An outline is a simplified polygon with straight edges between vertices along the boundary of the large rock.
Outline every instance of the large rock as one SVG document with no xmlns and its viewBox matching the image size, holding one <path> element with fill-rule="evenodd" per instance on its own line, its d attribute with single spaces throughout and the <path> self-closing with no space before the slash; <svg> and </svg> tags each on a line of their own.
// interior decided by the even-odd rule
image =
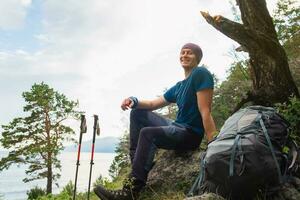
<svg viewBox="0 0 300 200">
<path fill-rule="evenodd" d="M 187 191 L 187 187 L 191 186 L 192 183 L 199 173 L 199 160 L 200 150 L 195 151 L 179 152 L 174 151 L 160 150 L 156 156 L 155 164 L 148 177 L 148 181 L 147 185 L 149 185 L 153 187 L 157 187 L 166 186 L 174 188 L 178 188 L 180 189 L 184 187 Z"/>
<path fill-rule="evenodd" d="M 159 150 L 155 160 L 155 164 L 152 170 L 149 174 L 148 181 L 147 185 L 148 185 L 152 188 L 169 189 L 175 191 L 182 191 L 187 194 L 192 185 L 199 173 L 199 168 L 201 149 L 195 151 L 181 152 L 169 151 L 163 150 Z M 292 177 L 289 182 L 284 184 L 280 190 L 274 195 L 269 199 L 276 200 L 300 200 L 300 179 L 296 177 Z M 223 198 L 215 194 L 209 193 L 194 197 L 187 198 L 184 200 L 223 200 Z"/>
</svg>

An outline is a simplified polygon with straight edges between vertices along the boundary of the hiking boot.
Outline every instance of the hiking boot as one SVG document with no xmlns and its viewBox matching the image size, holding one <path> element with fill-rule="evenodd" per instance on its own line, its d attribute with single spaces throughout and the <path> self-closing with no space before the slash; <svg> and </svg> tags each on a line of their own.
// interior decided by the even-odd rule
<svg viewBox="0 0 300 200">
<path fill-rule="evenodd" d="M 124 184 L 123 189 L 119 190 L 108 190 L 101 186 L 96 186 L 94 189 L 94 191 L 99 198 L 103 200 L 137 200 L 139 195 L 139 193 L 141 190 L 145 185 L 145 183 L 144 182 L 132 177 L 125 180 Z"/>
<path fill-rule="evenodd" d="M 120 190 L 110 190 L 103 188 L 105 187 L 100 186 L 96 186 L 94 189 L 95 194 L 101 199 L 104 200 L 137 200 L 138 196 L 138 192 L 133 192 L 135 191 L 129 190 L 124 188 Z"/>
</svg>

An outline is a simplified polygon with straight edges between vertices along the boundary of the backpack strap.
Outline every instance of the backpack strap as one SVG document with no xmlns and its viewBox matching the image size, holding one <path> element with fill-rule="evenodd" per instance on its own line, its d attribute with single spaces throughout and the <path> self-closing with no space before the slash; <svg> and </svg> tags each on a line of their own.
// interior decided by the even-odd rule
<svg viewBox="0 0 300 200">
<path fill-rule="evenodd" d="M 266 139 L 271 152 L 273 158 L 277 169 L 278 175 L 278 176 L 280 183 L 283 183 L 283 179 L 281 173 L 281 172 L 278 161 L 277 160 L 275 154 L 274 149 L 269 136 L 267 132 L 267 130 L 262 119 L 263 118 L 260 118 L 259 122 L 262 128 L 264 135 Z"/>
<path fill-rule="evenodd" d="M 229 169 L 229 176 L 233 176 L 234 166 L 234 159 L 236 156 L 236 151 L 238 147 L 239 151 L 242 151 L 241 146 L 239 143 L 240 139 L 241 139 L 241 135 L 239 134 L 237 134 L 235 138 L 234 143 L 232 147 L 232 150 L 230 158 Z M 241 164 L 243 161 L 243 155 L 241 155 Z"/>
<path fill-rule="evenodd" d="M 202 172 L 200 172 L 192 186 L 190 190 L 187 195 L 189 197 L 195 196 L 194 195 L 194 194 L 197 189 L 196 188 L 200 179 L 201 173 Z"/>
<path fill-rule="evenodd" d="M 194 196 L 194 193 L 198 190 L 196 189 L 200 189 L 202 183 L 205 176 L 205 156 L 206 154 L 204 153 L 201 158 L 200 165 L 200 170 L 199 174 L 196 179 L 187 195 L 189 197 Z"/>
</svg>

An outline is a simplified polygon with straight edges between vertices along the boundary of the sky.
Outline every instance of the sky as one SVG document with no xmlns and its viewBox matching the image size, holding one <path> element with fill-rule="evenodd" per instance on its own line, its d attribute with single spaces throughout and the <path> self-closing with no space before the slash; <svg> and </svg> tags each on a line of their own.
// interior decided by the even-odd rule
<svg viewBox="0 0 300 200">
<path fill-rule="evenodd" d="M 128 125 L 128 119 L 129 111 L 122 111 L 119 106 L 124 98 L 130 96 L 135 96 L 141 99 L 152 99 L 164 93 L 162 92 L 184 78 L 184 74 L 179 62 L 179 53 L 181 46 L 189 41 L 200 45 L 204 54 L 201 63 L 206 65 L 210 71 L 223 81 L 226 77 L 226 71 L 234 60 L 228 52 L 239 45 L 219 32 L 206 22 L 199 11 L 207 11 L 212 15 L 221 15 L 228 18 L 233 19 L 230 2 L 226 0 L 113 0 L 106 1 L 102 0 L 0 0 L 0 89 L 1 93 L 0 104 L 0 125 L 7 124 L 14 118 L 27 115 L 23 111 L 24 101 L 22 97 L 22 92 L 29 91 L 33 84 L 44 82 L 57 91 L 64 94 L 70 99 L 79 101 L 79 110 L 86 112 L 88 128 L 88 133 L 82 140 L 92 139 L 93 114 L 99 115 L 101 137 L 113 136 L 120 137 Z M 277 0 L 266 0 L 270 12 L 274 9 Z M 79 122 L 71 121 L 70 124 L 78 134 Z"/>
</svg>

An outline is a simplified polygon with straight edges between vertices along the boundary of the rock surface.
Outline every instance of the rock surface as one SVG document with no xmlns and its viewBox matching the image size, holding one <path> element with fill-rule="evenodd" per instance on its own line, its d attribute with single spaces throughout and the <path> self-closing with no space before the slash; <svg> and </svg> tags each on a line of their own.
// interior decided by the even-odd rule
<svg viewBox="0 0 300 200">
<path fill-rule="evenodd" d="M 155 164 L 149 175 L 147 184 L 153 186 L 153 187 L 157 186 L 168 185 L 176 188 L 183 184 L 191 185 L 191 184 L 198 175 L 199 173 L 199 157 L 200 151 L 177 152 L 173 151 L 160 150 L 156 158 Z"/>
<path fill-rule="evenodd" d="M 185 200 L 225 200 L 224 198 L 216 194 L 212 193 L 205 193 L 205 194 L 198 196 L 196 196 L 183 199 Z"/>
</svg>

